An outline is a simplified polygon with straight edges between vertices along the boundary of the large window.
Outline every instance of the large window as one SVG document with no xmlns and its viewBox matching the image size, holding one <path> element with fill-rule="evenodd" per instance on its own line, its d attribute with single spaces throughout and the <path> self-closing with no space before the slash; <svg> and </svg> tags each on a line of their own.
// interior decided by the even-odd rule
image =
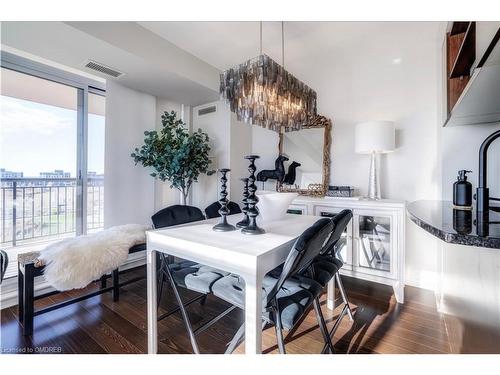
<svg viewBox="0 0 500 375">
<path fill-rule="evenodd" d="M 74 80 L 74 76 L 35 64 L 35 68 L 23 59 L 2 54 L 0 112 L 0 246 L 8 251 L 11 261 L 7 276 L 14 276 L 16 271 L 15 262 L 18 253 L 40 249 L 49 243 L 63 238 L 100 230 L 103 226 L 105 98 L 103 88 L 91 86 L 83 78 Z"/>
</svg>

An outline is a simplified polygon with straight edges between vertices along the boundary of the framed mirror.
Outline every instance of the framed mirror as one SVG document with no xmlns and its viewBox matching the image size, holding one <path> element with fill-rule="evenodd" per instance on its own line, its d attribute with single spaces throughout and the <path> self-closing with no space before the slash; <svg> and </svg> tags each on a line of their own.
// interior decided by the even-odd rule
<svg viewBox="0 0 500 375">
<path fill-rule="evenodd" d="M 331 120 L 323 116 L 318 115 L 308 124 L 299 131 L 288 132 L 279 134 L 279 154 L 284 155 L 288 158 L 285 179 L 279 186 L 279 191 L 288 192 L 297 192 L 302 195 L 324 196 L 328 189 L 329 181 L 330 159 L 331 129 L 332 127 Z"/>
</svg>

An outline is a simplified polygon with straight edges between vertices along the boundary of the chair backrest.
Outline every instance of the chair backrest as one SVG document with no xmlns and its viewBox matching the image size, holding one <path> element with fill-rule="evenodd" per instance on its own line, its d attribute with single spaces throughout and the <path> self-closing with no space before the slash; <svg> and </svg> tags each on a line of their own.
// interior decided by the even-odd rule
<svg viewBox="0 0 500 375">
<path fill-rule="evenodd" d="M 3 250 L 0 250 L 0 284 L 3 279 L 9 262 L 7 253 Z"/>
<path fill-rule="evenodd" d="M 351 220 L 353 215 L 351 210 L 345 209 L 340 212 L 331 218 L 332 223 L 333 225 L 331 234 L 324 246 L 323 251 L 322 249 L 321 254 L 334 256 L 335 252 L 335 247 L 345 230 L 348 224 Z"/>
<path fill-rule="evenodd" d="M 205 208 L 205 212 L 207 219 L 215 218 L 221 216 L 218 212 L 221 206 L 219 202 L 217 201 Z M 227 206 L 229 210 L 229 215 L 237 214 L 242 212 L 238 204 L 234 202 L 230 201 Z"/>
<path fill-rule="evenodd" d="M 184 205 L 172 205 L 161 210 L 156 213 L 151 217 L 153 224 L 154 228 L 160 228 L 183 224 L 196 221 L 205 220 L 205 217 L 201 211 L 201 210 L 196 207 Z"/>
<path fill-rule="evenodd" d="M 295 242 L 287 258 L 284 263 L 282 272 L 277 282 L 271 291 L 267 295 L 267 307 L 271 303 L 283 285 L 286 280 L 303 271 L 308 268 L 317 256 L 320 255 L 325 243 L 333 229 L 332 219 L 328 218 L 322 218 L 317 221 L 310 227 L 303 232 Z"/>
</svg>

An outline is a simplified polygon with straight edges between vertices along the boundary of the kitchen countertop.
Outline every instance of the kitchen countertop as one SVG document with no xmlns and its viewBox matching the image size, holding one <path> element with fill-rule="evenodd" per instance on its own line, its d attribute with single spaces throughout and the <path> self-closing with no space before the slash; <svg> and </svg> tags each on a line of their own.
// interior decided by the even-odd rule
<svg viewBox="0 0 500 375">
<path fill-rule="evenodd" d="M 420 200 L 408 204 L 407 209 L 410 219 L 416 224 L 428 232 L 446 242 L 456 244 L 500 249 L 500 213 L 490 210 L 489 213 L 489 221 L 478 218 L 475 209 L 471 210 L 465 210 L 455 209 L 451 201 L 424 200 Z"/>
</svg>

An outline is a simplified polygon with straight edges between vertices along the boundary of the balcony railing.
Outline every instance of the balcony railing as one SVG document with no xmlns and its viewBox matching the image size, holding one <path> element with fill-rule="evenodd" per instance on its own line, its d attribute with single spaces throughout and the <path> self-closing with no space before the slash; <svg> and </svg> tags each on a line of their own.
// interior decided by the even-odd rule
<svg viewBox="0 0 500 375">
<path fill-rule="evenodd" d="M 0 238 L 2 246 L 16 246 L 31 240 L 68 235 L 76 232 L 76 226 L 77 210 L 76 206 L 77 194 L 77 180 L 73 178 L 7 178 L 1 180 L 0 213 L 1 213 Z M 103 228 L 103 202 L 104 196 L 103 177 L 87 177 L 87 233 Z"/>
</svg>

